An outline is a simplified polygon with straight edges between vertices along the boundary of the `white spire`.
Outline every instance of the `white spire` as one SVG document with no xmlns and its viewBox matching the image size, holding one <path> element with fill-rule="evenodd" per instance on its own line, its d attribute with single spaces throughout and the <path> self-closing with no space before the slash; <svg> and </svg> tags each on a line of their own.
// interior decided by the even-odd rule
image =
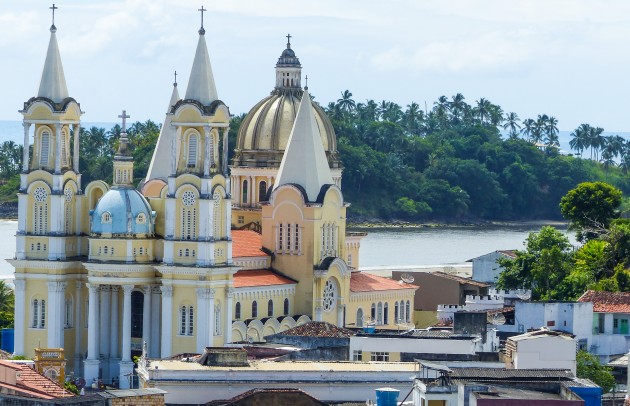
<svg viewBox="0 0 630 406">
<path fill-rule="evenodd" d="M 277 177 L 276 186 L 287 184 L 298 184 L 304 188 L 310 201 L 316 200 L 322 186 L 328 184 L 334 184 L 317 124 L 314 117 L 313 108 L 307 86 L 305 87 L 303 95 L 287 145 L 282 160 Z"/>
<path fill-rule="evenodd" d="M 50 39 L 43 71 L 39 89 L 37 96 L 48 98 L 58 103 L 69 96 L 60 55 L 56 38 L 56 28 L 53 24 L 50 29 L 51 33 Z"/>
<path fill-rule="evenodd" d="M 170 113 L 172 108 L 180 99 L 176 80 L 173 84 L 173 89 L 171 97 L 164 121 L 155 147 L 145 181 L 153 179 L 167 179 L 170 173 L 170 162 L 173 144 L 173 138 L 176 137 L 176 131 L 171 124 L 173 115 Z"/>
<path fill-rule="evenodd" d="M 209 105 L 218 98 L 209 57 L 204 35 L 205 31 L 203 28 L 199 30 L 200 35 L 186 92 L 185 99 L 190 99 L 199 101 L 204 105 Z"/>
</svg>

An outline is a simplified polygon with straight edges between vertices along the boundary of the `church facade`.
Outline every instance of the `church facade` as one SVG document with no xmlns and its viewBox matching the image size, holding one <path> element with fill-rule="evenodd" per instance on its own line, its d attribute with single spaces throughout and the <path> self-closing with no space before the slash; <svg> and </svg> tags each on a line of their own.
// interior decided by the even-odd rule
<svg viewBox="0 0 630 406">
<path fill-rule="evenodd" d="M 312 320 L 324 320 L 340 326 L 360 327 L 369 322 L 385 329 L 413 322 L 410 306 L 416 287 L 357 271 L 360 236 L 346 233 L 346 204 L 340 187 L 342 166 L 337 155 L 334 131 L 322 109 L 308 98 L 308 90 L 301 87 L 301 67 L 289 43 L 276 66 L 276 86 L 263 111 L 275 106 L 285 112 L 280 124 L 269 132 L 258 118 L 259 106 L 250 111 L 240 132 L 233 166 L 228 168 L 227 140 L 230 118 L 229 109 L 218 97 L 205 39 L 205 29 L 201 28 L 185 96 L 180 98 L 176 82 L 148 173 L 139 188 L 134 185 L 133 160 L 125 131 L 127 112 L 121 114 L 123 129 L 113 163 L 113 184 L 98 180 L 83 186 L 79 169 L 81 107 L 68 91 L 53 23 L 38 94 L 23 104 L 24 153 L 19 196 L 19 210 L 16 255 L 10 262 L 15 268 L 15 354 L 32 357 L 36 348 L 64 348 L 70 370 L 88 380 L 119 381 L 121 387 L 128 387 L 133 368 L 132 355 L 141 352 L 144 341 L 150 358 L 167 358 L 178 353 L 200 353 L 206 347 L 238 342 L 264 341 L 264 337 Z M 246 218 L 257 227 L 239 227 L 238 215 Z"/>
</svg>

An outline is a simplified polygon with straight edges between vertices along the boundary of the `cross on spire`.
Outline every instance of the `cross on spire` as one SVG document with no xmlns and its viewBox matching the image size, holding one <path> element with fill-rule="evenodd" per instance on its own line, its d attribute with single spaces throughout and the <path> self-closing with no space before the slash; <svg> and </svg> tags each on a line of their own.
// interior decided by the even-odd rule
<svg viewBox="0 0 630 406">
<path fill-rule="evenodd" d="M 289 50 L 291 46 L 290 42 L 290 38 L 293 37 L 289 34 L 287 34 L 287 48 L 289 48 Z"/>
<path fill-rule="evenodd" d="M 56 26 L 55 25 L 54 23 L 55 17 L 55 10 L 59 9 L 59 7 L 57 7 L 53 2 L 52 7 L 50 7 L 48 8 L 52 10 L 52 27 Z"/>
<path fill-rule="evenodd" d="M 204 24 L 203 22 L 204 12 L 208 10 L 203 7 L 203 4 L 200 9 L 197 10 L 201 12 L 201 27 L 199 31 L 200 35 L 204 35 L 205 33 Z"/>
<path fill-rule="evenodd" d="M 177 72 L 175 69 L 174 74 L 174 86 L 177 86 Z"/>
<path fill-rule="evenodd" d="M 305 89 L 308 89 L 308 75 L 306 75 L 305 78 Z"/>
<path fill-rule="evenodd" d="M 117 115 L 119 116 L 117 117 L 122 119 L 122 133 L 126 133 L 126 119 L 129 118 L 130 118 L 130 116 L 126 114 L 126 110 L 122 110 L 122 115 Z"/>
</svg>

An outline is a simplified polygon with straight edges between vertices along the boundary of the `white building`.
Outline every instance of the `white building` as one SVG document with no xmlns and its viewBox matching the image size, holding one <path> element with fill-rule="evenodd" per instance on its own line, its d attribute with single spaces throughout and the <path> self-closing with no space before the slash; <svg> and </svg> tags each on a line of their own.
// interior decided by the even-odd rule
<svg viewBox="0 0 630 406">
<path fill-rule="evenodd" d="M 507 341 L 505 351 L 505 363 L 508 368 L 521 369 L 564 369 L 571 370 L 574 375 L 576 372 L 576 341 L 571 335 L 560 332 L 543 329 L 511 337 Z"/>
<path fill-rule="evenodd" d="M 472 279 L 480 282 L 484 282 L 492 284 L 496 284 L 499 275 L 504 269 L 497 262 L 498 259 L 507 258 L 512 259 L 516 257 L 515 250 L 498 250 L 469 260 L 466 262 L 472 262 Z"/>
</svg>

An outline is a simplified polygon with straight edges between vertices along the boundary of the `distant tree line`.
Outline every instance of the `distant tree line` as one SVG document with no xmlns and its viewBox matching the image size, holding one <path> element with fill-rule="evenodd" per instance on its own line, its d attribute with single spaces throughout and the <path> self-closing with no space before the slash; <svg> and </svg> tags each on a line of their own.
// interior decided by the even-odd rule
<svg viewBox="0 0 630 406">
<path fill-rule="evenodd" d="M 628 143 L 620 136 L 605 137 L 601 128 L 582 123 L 574 132 L 570 145 L 577 155 L 560 155 L 558 148 L 558 120 L 544 113 L 522 121 L 515 112 L 505 113 L 501 107 L 483 98 L 469 105 L 460 92 L 449 99 L 443 95 L 429 107 L 412 102 L 404 108 L 390 100 L 356 102 L 347 89 L 337 101 L 329 103 L 324 107 L 332 122 L 338 137 L 338 148 L 344 167 L 342 185 L 345 198 L 353 204 L 348 216 L 357 220 L 391 220 L 460 222 L 470 220 L 518 220 L 560 218 L 558 202 L 562 196 L 581 182 L 604 180 L 629 193 L 630 183 L 626 175 L 630 160 Z M 121 127 L 117 125 L 110 130 L 94 127 L 81 129 L 81 169 L 84 183 L 97 179 L 111 181 L 113 157 Z M 137 181 L 145 177 L 160 130 L 159 124 L 149 121 L 133 123 L 128 132 L 135 161 L 135 176 Z M 15 201 L 21 167 L 21 146 L 6 141 L 0 149 L 0 199 Z M 232 155 L 238 129 L 244 115 L 232 117 L 228 149 Z"/>
</svg>

